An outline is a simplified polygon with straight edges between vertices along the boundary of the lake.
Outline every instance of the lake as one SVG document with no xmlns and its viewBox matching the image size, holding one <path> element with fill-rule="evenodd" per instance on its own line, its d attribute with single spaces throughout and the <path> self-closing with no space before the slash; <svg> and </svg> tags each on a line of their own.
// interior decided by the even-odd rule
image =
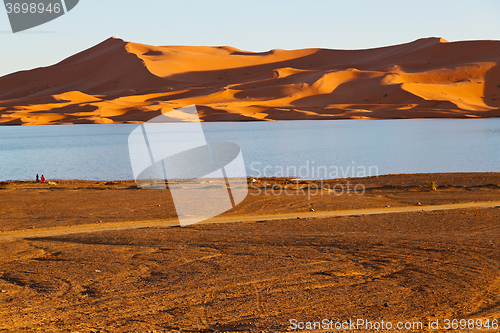
<svg viewBox="0 0 500 333">
<path fill-rule="evenodd" d="M 422 119 L 400 120 L 354 120 L 201 123 L 208 142 L 232 142 L 240 145 L 248 176 L 284 176 L 317 179 L 407 173 L 470 172 L 500 172 L 500 119 Z M 0 180 L 33 180 L 37 173 L 49 179 L 121 180 L 133 179 L 128 148 L 128 135 L 139 125 L 133 124 L 116 124 L 112 125 L 73 125 L 0 127 Z"/>
</svg>

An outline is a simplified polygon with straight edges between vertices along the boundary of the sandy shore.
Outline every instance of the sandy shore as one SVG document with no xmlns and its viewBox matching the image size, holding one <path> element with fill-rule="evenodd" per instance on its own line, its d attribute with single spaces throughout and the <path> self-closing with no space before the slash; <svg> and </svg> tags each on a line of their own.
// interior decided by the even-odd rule
<svg viewBox="0 0 500 333">
<path fill-rule="evenodd" d="M 0 182 L 0 298 L 1 332 L 45 331 L 68 332 L 228 331 L 275 332 L 286 331 L 292 318 L 304 322 L 326 319 L 337 321 L 362 318 L 374 321 L 420 321 L 427 326 L 428 320 L 463 319 L 500 319 L 500 270 L 499 227 L 500 210 L 494 202 L 500 201 L 500 174 L 496 173 L 399 175 L 349 180 L 366 188 L 364 195 L 302 195 L 265 195 L 266 184 L 284 186 L 291 182 L 287 179 L 259 179 L 241 205 L 221 216 L 232 223 L 198 224 L 183 228 L 166 225 L 175 225 L 175 210 L 167 191 L 137 189 L 132 182 L 55 181 L 55 185 L 26 182 Z M 165 227 L 138 225 L 131 229 L 108 227 L 147 223 L 165 221 Z M 437 181 L 438 187 L 434 192 L 426 185 L 429 180 Z M 326 212 L 348 212 L 345 216 L 327 216 Z M 492 203 L 489 207 L 472 207 L 477 202 Z M 67 232 L 72 228 L 90 228 L 84 231 Z M 308 181 L 300 185 L 312 187 L 315 182 Z M 347 179 L 327 182 L 345 184 Z M 371 215 L 365 212 L 391 210 Z M 424 325 L 422 331 L 432 331 Z"/>
</svg>

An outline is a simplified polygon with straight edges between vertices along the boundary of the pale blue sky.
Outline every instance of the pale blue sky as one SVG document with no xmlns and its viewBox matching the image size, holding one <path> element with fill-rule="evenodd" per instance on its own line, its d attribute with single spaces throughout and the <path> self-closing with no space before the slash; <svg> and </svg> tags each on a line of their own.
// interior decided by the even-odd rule
<svg viewBox="0 0 500 333">
<path fill-rule="evenodd" d="M 291 1 L 267 0 L 240 1 L 236 0 L 181 0 L 177 1 L 163 0 L 80 0 L 79 4 L 69 13 L 51 22 L 24 32 L 12 34 L 5 9 L 0 8 L 0 76 L 17 71 L 53 64 L 71 55 L 97 44 L 113 35 L 131 41 L 155 45 L 227 45 L 250 51 L 266 51 L 273 48 L 290 49 L 318 47 L 341 49 L 359 49 L 404 43 L 423 37 L 437 36 L 450 41 L 482 39 L 500 40 L 500 0 L 347 0 L 343 1 L 327 0 Z"/>
</svg>

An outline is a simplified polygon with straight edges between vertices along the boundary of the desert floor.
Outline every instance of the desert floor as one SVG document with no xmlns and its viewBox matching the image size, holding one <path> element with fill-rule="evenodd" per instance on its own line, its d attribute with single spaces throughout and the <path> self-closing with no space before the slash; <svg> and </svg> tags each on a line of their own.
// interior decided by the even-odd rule
<svg viewBox="0 0 500 333">
<path fill-rule="evenodd" d="M 303 189 L 267 196 L 264 191 L 293 182 L 288 179 L 259 179 L 253 183 L 249 196 L 237 207 L 206 224 L 197 224 L 181 228 L 176 225 L 175 211 L 168 191 L 138 189 L 133 182 L 55 181 L 55 185 L 30 182 L 0 182 L 0 332 L 234 332 L 290 332 L 290 321 L 311 322 L 327 319 L 337 321 L 364 319 L 374 322 L 423 322 L 423 329 L 414 332 L 432 331 L 427 322 L 439 320 L 441 330 L 445 319 L 500 319 L 500 173 L 469 174 L 395 175 L 348 180 L 353 184 L 364 184 L 366 191 L 363 196 L 325 192 L 321 195 L 307 195 L 315 182 L 302 182 Z M 426 184 L 433 179 L 440 186 L 433 192 Z M 346 184 L 347 180 L 335 180 L 327 184 Z"/>
</svg>

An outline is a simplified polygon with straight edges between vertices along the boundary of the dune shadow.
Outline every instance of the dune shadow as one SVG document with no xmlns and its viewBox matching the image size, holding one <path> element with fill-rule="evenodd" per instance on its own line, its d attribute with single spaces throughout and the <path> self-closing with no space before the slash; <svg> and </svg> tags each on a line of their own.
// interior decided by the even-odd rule
<svg viewBox="0 0 500 333">
<path fill-rule="evenodd" d="M 491 107 L 495 107 L 500 109 L 500 62 L 497 62 L 497 64 L 488 71 L 485 76 L 484 93 L 484 103 Z M 500 116 L 500 110 L 495 110 L 498 111 L 496 116 Z M 500 61 L 500 53 L 498 56 Z"/>
</svg>

